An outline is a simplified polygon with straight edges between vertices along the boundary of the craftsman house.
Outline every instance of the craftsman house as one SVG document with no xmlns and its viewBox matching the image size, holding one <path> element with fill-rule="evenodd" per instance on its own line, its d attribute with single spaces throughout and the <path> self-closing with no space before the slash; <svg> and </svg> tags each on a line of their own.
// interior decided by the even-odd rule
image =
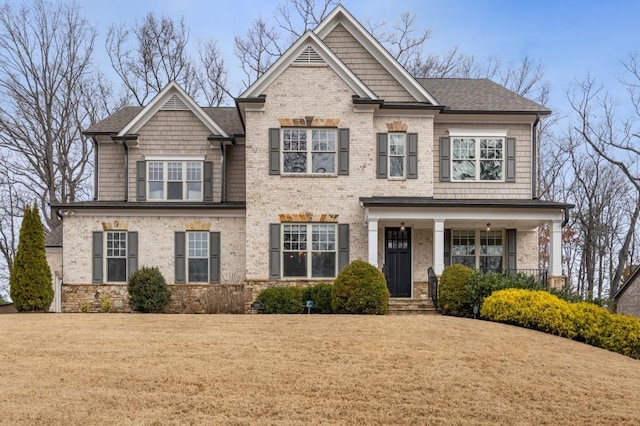
<svg viewBox="0 0 640 426">
<path fill-rule="evenodd" d="M 392 298 L 427 298 L 428 270 L 438 276 L 448 264 L 459 263 L 483 270 L 538 271 L 538 226 L 550 225 L 550 259 L 546 279 L 553 283 L 562 282 L 561 231 L 571 205 L 538 200 L 536 192 L 538 122 L 549 110 L 486 79 L 417 79 L 410 76 L 343 6 L 338 6 L 315 30 L 306 32 L 252 85 L 236 99 L 235 108 L 203 108 L 173 82 L 144 107 L 126 107 L 86 130 L 95 147 L 95 200 L 55 206 L 63 220 L 61 256 L 51 256 L 53 272 L 60 277 L 61 311 L 78 311 L 83 303 L 95 303 L 101 294 L 108 294 L 119 309 L 126 309 L 126 278 L 140 265 L 159 266 L 169 285 L 191 289 L 194 297 L 212 284 L 239 280 L 245 283 L 248 301 L 267 285 L 331 281 L 349 261 L 360 258 L 385 271 Z"/>
</svg>

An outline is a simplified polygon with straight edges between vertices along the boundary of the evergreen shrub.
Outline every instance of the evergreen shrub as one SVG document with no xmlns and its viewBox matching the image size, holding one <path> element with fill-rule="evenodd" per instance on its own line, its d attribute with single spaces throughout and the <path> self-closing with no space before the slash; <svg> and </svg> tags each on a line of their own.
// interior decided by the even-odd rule
<svg viewBox="0 0 640 426">
<path fill-rule="evenodd" d="M 304 309 L 303 300 L 303 289 L 296 287 L 271 287 L 261 291 L 255 300 L 262 302 L 265 308 L 260 312 L 267 314 L 297 314 L 302 313 Z"/>
<path fill-rule="evenodd" d="M 332 297 L 332 308 L 335 313 L 344 314 L 370 314 L 383 315 L 388 312 L 388 307 L 389 293 L 384 275 L 376 268 L 368 263 L 361 260 L 355 260 L 341 271 L 335 281 L 333 286 Z"/>
<path fill-rule="evenodd" d="M 129 295 L 129 304 L 132 310 L 144 313 L 153 313 L 161 311 L 170 301 L 171 295 L 164 277 L 158 267 L 148 267 L 144 266 L 133 272 L 129 278 L 127 287 Z"/>
</svg>

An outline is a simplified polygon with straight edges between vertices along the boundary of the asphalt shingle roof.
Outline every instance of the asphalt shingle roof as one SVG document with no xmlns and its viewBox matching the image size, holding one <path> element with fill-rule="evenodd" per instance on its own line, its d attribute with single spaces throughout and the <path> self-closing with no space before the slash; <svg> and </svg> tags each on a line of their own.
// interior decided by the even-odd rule
<svg viewBox="0 0 640 426">
<path fill-rule="evenodd" d="M 551 112 L 547 108 L 523 97 L 488 79 L 477 79 L 441 78 L 434 79 L 428 78 L 418 78 L 417 81 L 437 100 L 439 104 L 445 106 L 444 111 L 468 111 L 491 112 L 527 112 L 547 114 Z"/>
<path fill-rule="evenodd" d="M 101 121 L 90 126 L 84 133 L 88 135 L 99 134 L 116 134 L 126 126 L 144 107 L 139 106 L 126 106 Z M 209 115 L 228 135 L 244 134 L 244 130 L 239 116 L 235 107 L 202 107 L 203 111 Z"/>
</svg>

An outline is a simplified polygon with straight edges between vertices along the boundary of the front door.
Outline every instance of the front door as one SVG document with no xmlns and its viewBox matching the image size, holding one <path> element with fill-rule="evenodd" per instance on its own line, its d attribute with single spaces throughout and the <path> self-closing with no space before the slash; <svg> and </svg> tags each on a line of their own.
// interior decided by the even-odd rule
<svg viewBox="0 0 640 426">
<path fill-rule="evenodd" d="M 391 297 L 411 297 L 411 233 L 409 227 L 402 230 L 399 228 L 385 228 L 385 272 L 387 279 L 387 283 Z"/>
</svg>

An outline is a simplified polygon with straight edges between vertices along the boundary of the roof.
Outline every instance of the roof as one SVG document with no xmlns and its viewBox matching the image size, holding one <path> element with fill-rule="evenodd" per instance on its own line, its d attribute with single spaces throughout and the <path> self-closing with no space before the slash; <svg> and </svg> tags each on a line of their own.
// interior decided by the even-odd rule
<svg viewBox="0 0 640 426">
<path fill-rule="evenodd" d="M 435 78 L 418 78 L 417 81 L 435 97 L 439 104 L 444 106 L 443 113 L 451 112 L 509 113 L 522 112 L 539 113 L 545 115 L 550 114 L 550 110 L 488 79 Z"/>
<path fill-rule="evenodd" d="M 63 233 L 62 224 L 59 225 L 50 230 L 45 236 L 45 247 L 62 247 L 63 237 Z"/>
<path fill-rule="evenodd" d="M 85 202 L 51 204 L 51 207 L 56 209 L 71 210 L 119 209 L 142 209 L 161 210 L 182 209 L 186 210 L 190 209 L 221 210 L 232 210 L 236 209 L 243 210 L 247 207 L 245 202 L 225 202 L 223 203 L 215 202 L 147 202 L 103 201 L 83 201 Z"/>
<path fill-rule="evenodd" d="M 488 208 L 552 208 L 569 209 L 574 207 L 574 205 L 565 203 L 553 202 L 536 199 L 532 200 L 508 199 L 501 200 L 485 199 L 435 199 L 432 197 L 391 197 L 380 196 L 376 197 L 361 197 L 360 202 L 366 207 L 474 207 L 479 208 L 483 207 Z"/>
<path fill-rule="evenodd" d="M 125 106 L 113 114 L 107 117 L 103 120 L 90 126 L 84 133 L 88 135 L 106 134 L 109 135 L 118 133 L 128 125 L 142 110 L 143 106 Z M 202 107 L 202 110 L 214 121 L 229 135 L 244 135 L 244 130 L 240 118 L 235 107 Z"/>
<path fill-rule="evenodd" d="M 620 296 L 625 292 L 628 287 L 639 278 L 640 278 L 640 266 L 637 266 L 634 271 L 617 290 L 613 297 L 613 299 L 617 301 Z"/>
</svg>

